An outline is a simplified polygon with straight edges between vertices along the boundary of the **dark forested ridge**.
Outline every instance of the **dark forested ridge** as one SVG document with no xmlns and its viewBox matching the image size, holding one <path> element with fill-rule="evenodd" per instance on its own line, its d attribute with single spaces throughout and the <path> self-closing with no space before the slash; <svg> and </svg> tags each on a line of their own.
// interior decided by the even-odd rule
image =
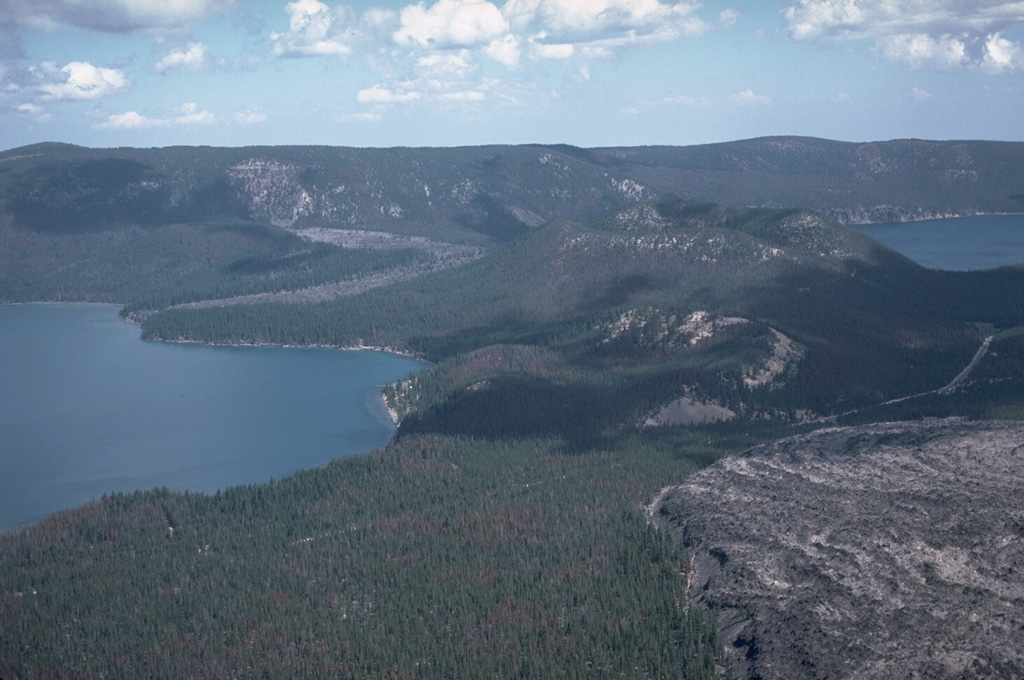
<svg viewBox="0 0 1024 680">
<path fill-rule="evenodd" d="M 442 149 L 420 148 L 365 149 L 338 147 L 180 147 L 145 149 L 91 149 L 62 144 L 39 144 L 0 153 L 0 205 L 6 218 L 24 227 L 53 234 L 96 230 L 115 225 L 151 226 L 181 222 L 254 220 L 295 228 L 319 226 L 359 228 L 503 242 L 542 222 L 559 218 L 590 220 L 634 202 L 673 199 L 750 207 L 809 207 L 844 221 L 879 222 L 981 212 L 1020 212 L 1024 207 L 1024 144 L 1002 142 L 901 140 L 860 144 L 799 137 L 775 137 L 699 146 L 584 149 L 562 145 L 483 146 Z"/>
<path fill-rule="evenodd" d="M 429 358 L 435 367 L 385 390 L 384 398 L 401 425 L 388 448 L 272 483 L 205 496 L 164 490 L 115 495 L 0 537 L 0 677 L 266 676 L 381 677 L 711 677 L 729 663 L 711 619 L 688 605 L 689 557 L 646 522 L 645 507 L 660 488 L 730 452 L 825 424 L 956 415 L 979 419 L 1024 417 L 1024 268 L 959 273 L 926 270 L 836 221 L 894 220 L 970 213 L 1020 211 L 1024 205 L 1024 144 L 906 141 L 858 145 L 805 138 L 772 138 L 698 147 L 595 149 L 540 145 L 451 149 L 348 149 L 321 147 L 90 149 L 49 143 L 0 153 L 0 300 L 101 300 L 121 302 L 147 338 L 203 342 L 387 347 Z"/>
</svg>

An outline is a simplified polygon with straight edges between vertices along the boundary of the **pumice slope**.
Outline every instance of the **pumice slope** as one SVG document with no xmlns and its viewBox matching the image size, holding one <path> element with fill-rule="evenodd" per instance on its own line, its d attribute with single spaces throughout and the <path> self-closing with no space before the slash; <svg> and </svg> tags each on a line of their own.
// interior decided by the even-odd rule
<svg viewBox="0 0 1024 680">
<path fill-rule="evenodd" d="M 779 441 L 726 458 L 659 494 L 650 508 L 655 522 L 684 542 L 693 552 L 692 601 L 717 613 L 728 644 L 732 642 L 738 678 L 983 678 L 1024 676 L 1024 648 L 1010 641 L 1022 639 L 1024 624 L 1024 423 L 948 419 L 828 429 Z"/>
</svg>

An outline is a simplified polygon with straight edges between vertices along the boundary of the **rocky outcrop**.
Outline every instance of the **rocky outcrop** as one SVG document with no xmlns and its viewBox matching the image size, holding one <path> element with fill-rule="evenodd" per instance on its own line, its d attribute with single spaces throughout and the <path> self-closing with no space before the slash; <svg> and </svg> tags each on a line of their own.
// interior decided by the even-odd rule
<svg viewBox="0 0 1024 680">
<path fill-rule="evenodd" d="M 774 329 L 770 329 L 775 337 L 771 354 L 756 371 L 749 371 L 743 378 L 744 384 L 749 390 L 766 385 L 777 387 L 782 383 L 780 378 L 788 370 L 792 369 L 804 353 L 804 349 L 796 343 L 789 337 Z"/>
<path fill-rule="evenodd" d="M 736 653 L 737 677 L 770 679 L 819 678 L 1024 678 L 1024 525 L 1024 424 L 943 420 L 830 429 L 784 440 L 729 457 L 663 491 L 650 506 L 654 522 L 683 541 L 693 552 L 692 600 L 717 614 L 724 633 Z"/>
<path fill-rule="evenodd" d="M 730 420 L 738 416 L 734 411 L 712 401 L 701 401 L 688 397 L 682 397 L 662 407 L 643 420 L 643 427 L 684 426 Z"/>
</svg>

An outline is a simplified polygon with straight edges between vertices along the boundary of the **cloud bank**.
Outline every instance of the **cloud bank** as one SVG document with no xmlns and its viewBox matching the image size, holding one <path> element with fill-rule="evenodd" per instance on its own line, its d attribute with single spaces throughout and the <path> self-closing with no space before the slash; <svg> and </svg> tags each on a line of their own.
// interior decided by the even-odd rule
<svg viewBox="0 0 1024 680">
<path fill-rule="evenodd" d="M 874 41 L 877 52 L 885 58 L 919 69 L 928 68 L 948 71 L 975 69 L 990 73 L 1000 73 L 1024 69 L 1024 50 L 1003 35 L 1007 30 L 1024 24 L 1024 3 L 993 0 L 933 0 L 926 2 L 915 0 L 802 0 L 798 4 L 789 6 L 783 13 L 786 26 L 792 38 L 799 41 L 828 42 L 865 39 Z"/>
<path fill-rule="evenodd" d="M 37 29 L 54 30 L 63 27 L 74 27 L 109 33 L 122 33 L 172 28 L 185 26 L 225 9 L 233 4 L 232 0 L 4 0 L 0 14 L 0 23 L 13 23 Z"/>
<path fill-rule="evenodd" d="M 163 118 L 153 118 L 144 116 L 134 111 L 111 115 L 104 121 L 94 125 L 94 129 L 138 129 L 179 126 L 202 125 L 209 125 L 217 122 L 217 118 L 211 113 L 200 109 L 196 103 L 189 102 L 176 108 L 174 116 Z"/>
<path fill-rule="evenodd" d="M 343 57 L 351 54 L 354 34 L 349 24 L 352 20 L 352 13 L 344 7 L 332 8 L 317 0 L 297 0 L 286 5 L 285 10 L 289 17 L 289 30 L 282 33 L 271 33 L 270 37 L 275 55 L 283 57 L 299 57 L 326 56 Z"/>
</svg>

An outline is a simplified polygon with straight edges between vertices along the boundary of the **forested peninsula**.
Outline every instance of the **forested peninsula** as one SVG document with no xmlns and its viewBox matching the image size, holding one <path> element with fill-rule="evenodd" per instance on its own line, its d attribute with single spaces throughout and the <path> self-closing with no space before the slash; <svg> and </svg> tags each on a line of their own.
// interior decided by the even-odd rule
<svg viewBox="0 0 1024 680">
<path fill-rule="evenodd" d="M 159 489 L 112 495 L 0 536 L 0 677 L 433 677 L 745 677 L 757 648 L 722 632 L 713 598 L 695 599 L 697 545 L 687 545 L 653 524 L 647 510 L 659 491 L 729 455 L 821 428 L 904 420 L 1020 420 L 1024 414 L 1024 267 L 953 273 L 926 269 L 844 225 L 1024 210 L 1024 144 L 906 140 L 862 144 L 782 136 L 706 146 L 587 149 L 549 144 L 444 149 L 296 147 L 99 149 L 47 143 L 0 153 L 0 301 L 116 301 L 148 340 L 385 348 L 425 358 L 435 366 L 383 391 L 399 429 L 388 447 L 277 481 L 206 495 Z M 779 627 L 758 632 L 782 640 L 799 632 Z"/>
</svg>

